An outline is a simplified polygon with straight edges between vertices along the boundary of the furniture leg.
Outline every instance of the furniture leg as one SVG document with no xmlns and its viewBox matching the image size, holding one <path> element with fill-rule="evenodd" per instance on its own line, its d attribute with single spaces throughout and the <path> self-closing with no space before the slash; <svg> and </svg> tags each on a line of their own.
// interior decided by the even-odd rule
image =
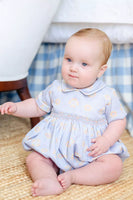
<svg viewBox="0 0 133 200">
<path fill-rule="evenodd" d="M 9 91 L 16 90 L 19 96 L 22 101 L 27 99 L 30 98 L 31 98 L 30 92 L 29 91 L 27 83 L 27 79 L 26 78 L 16 81 L 10 81 L 0 82 L 0 91 L 5 92 L 5 91 Z M 38 117 L 34 117 L 36 118 L 32 118 L 30 119 L 31 123 L 31 127 L 34 127 L 40 120 L 40 118 Z"/>
</svg>

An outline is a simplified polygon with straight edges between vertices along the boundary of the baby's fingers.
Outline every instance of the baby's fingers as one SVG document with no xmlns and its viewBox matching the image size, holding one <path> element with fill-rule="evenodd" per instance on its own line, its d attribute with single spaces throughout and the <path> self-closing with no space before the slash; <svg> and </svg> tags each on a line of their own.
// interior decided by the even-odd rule
<svg viewBox="0 0 133 200">
<path fill-rule="evenodd" d="M 96 138 L 94 138 L 90 141 L 93 143 L 96 143 Z"/>
<path fill-rule="evenodd" d="M 96 147 L 95 143 L 94 145 L 93 143 L 88 149 L 87 147 L 87 151 L 91 151 L 95 149 Z"/>
<path fill-rule="evenodd" d="M 88 155 L 93 157 L 97 156 L 98 152 L 98 148 L 93 149 L 92 151 L 90 151 Z"/>
<path fill-rule="evenodd" d="M 3 115 L 8 113 L 9 106 L 5 105 L 6 106 L 2 106 L 1 109 L 1 114 Z"/>
<path fill-rule="evenodd" d="M 5 105 L 4 103 L 1 107 L 0 105 L 0 111 L 2 115 L 6 114 L 10 114 L 14 112 L 15 112 L 15 107 L 13 105 L 5 103 Z"/>
<path fill-rule="evenodd" d="M 1 116 L 2 115 L 4 115 L 5 111 L 6 110 L 2 107 L 0 107 Z"/>
</svg>

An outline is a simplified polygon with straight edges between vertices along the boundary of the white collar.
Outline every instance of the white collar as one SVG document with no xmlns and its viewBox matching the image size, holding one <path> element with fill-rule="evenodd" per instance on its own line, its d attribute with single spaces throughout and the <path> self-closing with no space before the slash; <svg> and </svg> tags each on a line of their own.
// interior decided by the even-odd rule
<svg viewBox="0 0 133 200">
<path fill-rule="evenodd" d="M 64 82 L 66 81 L 62 80 L 61 85 L 62 91 L 65 92 L 79 91 L 85 95 L 91 95 L 99 91 L 105 87 L 106 86 L 104 82 L 102 80 L 98 79 L 97 79 L 93 85 L 89 87 L 81 89 L 79 89 L 72 87 L 66 83 Z"/>
</svg>

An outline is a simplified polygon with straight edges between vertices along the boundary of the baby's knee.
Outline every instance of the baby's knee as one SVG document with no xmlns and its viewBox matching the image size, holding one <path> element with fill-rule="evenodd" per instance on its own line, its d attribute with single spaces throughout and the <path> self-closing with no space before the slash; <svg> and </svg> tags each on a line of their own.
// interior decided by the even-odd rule
<svg viewBox="0 0 133 200">
<path fill-rule="evenodd" d="M 46 158 L 42 155 L 37 152 L 34 151 L 28 155 L 26 159 L 26 165 L 29 166 L 35 163 L 43 163 L 41 162 L 45 163 L 44 162 L 50 165 L 53 165 L 53 163 L 51 159 L 47 158 Z"/>
<path fill-rule="evenodd" d="M 120 157 L 116 155 L 113 155 L 113 157 L 112 161 L 114 170 L 122 171 L 123 165 L 122 161 Z"/>
<path fill-rule="evenodd" d="M 111 181 L 116 181 L 120 176 L 122 172 L 123 166 L 123 165 L 122 161 L 119 156 L 115 155 L 111 155 L 113 156 L 110 156 L 110 162 L 106 165 L 108 165 L 108 172 L 111 176 L 112 173 L 112 178 L 113 180 Z"/>
<path fill-rule="evenodd" d="M 28 166 L 32 164 L 34 162 L 38 162 L 36 161 L 40 160 L 40 155 L 36 152 L 32 152 L 27 156 L 26 161 L 26 165 Z"/>
<path fill-rule="evenodd" d="M 123 163 L 120 157 L 116 155 L 115 156 L 113 163 L 113 166 L 114 164 L 113 170 L 116 171 L 116 175 L 118 176 L 118 179 L 120 175 L 121 175 L 123 167 Z"/>
</svg>

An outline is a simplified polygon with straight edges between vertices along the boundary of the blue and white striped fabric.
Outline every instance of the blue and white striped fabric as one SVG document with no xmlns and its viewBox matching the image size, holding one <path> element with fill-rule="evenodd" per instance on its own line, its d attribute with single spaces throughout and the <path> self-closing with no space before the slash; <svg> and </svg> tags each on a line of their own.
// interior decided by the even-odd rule
<svg viewBox="0 0 133 200">
<path fill-rule="evenodd" d="M 128 114 L 127 117 L 127 128 L 129 131 L 131 136 L 133 136 L 133 44 L 113 44 L 113 48 L 111 56 L 109 60 L 108 65 L 109 66 L 103 78 L 106 84 L 116 89 L 121 100 Z M 59 44 L 51 43 L 42 43 L 38 52 L 38 53 L 33 61 L 29 71 L 28 82 L 30 92 L 32 97 L 36 97 L 38 93 L 51 83 L 53 80 L 57 79 L 61 79 L 61 67 L 65 44 L 63 44 L 57 43 Z M 7 101 L 19 101 L 18 94 L 14 91 L 10 92 L 1 92 L 0 95 L 0 104 L 1 104 Z"/>
<path fill-rule="evenodd" d="M 109 67 L 103 77 L 104 81 L 110 86 L 115 88 L 118 93 L 119 96 L 121 101 L 124 106 L 127 113 L 127 128 L 129 131 L 131 136 L 133 136 L 133 44 L 124 44 L 119 45 L 117 44 L 118 45 L 113 45 L 113 49 L 112 52 L 108 65 Z"/>
</svg>

